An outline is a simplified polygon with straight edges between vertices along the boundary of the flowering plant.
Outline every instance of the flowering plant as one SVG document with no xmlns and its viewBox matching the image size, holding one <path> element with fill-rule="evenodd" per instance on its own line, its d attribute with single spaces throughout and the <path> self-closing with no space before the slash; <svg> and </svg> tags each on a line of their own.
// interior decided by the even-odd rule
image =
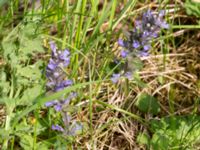
<svg viewBox="0 0 200 150">
<path fill-rule="evenodd" d="M 126 40 L 119 39 L 118 42 L 119 45 L 125 49 L 121 49 L 121 57 L 125 59 L 125 66 L 130 66 L 125 68 L 132 68 L 130 62 L 133 62 L 133 60 L 136 56 L 141 57 L 148 56 L 149 54 L 149 50 L 151 49 L 151 45 L 154 39 L 157 38 L 162 28 L 163 29 L 167 29 L 170 27 L 169 26 L 163 18 L 165 14 L 165 11 L 161 11 L 157 14 L 149 9 L 142 15 L 142 20 L 136 20 L 135 23 L 135 28 L 131 31 L 129 31 L 129 34 Z M 114 74 L 111 78 L 112 83 L 117 83 L 120 77 L 124 76 L 129 79 L 131 79 L 131 73 L 129 69 L 128 72 L 126 71 L 122 74 Z"/>
<path fill-rule="evenodd" d="M 149 55 L 148 51 L 150 50 L 153 39 L 157 38 L 159 33 L 161 30 L 162 29 L 168 29 L 169 27 L 169 25 L 163 19 L 164 14 L 165 16 L 165 11 L 160 11 L 157 15 L 153 12 L 151 10 L 147 10 L 142 16 L 142 20 L 136 20 L 135 23 L 136 26 L 135 27 L 132 31 L 129 32 L 129 37 L 125 40 L 119 39 L 118 42 L 119 45 L 125 48 L 126 49 L 121 51 L 121 56 L 124 58 L 129 54 L 136 51 L 138 52 L 137 55 L 143 57 L 141 56 L 145 56 Z"/>
<path fill-rule="evenodd" d="M 66 79 L 66 74 L 65 69 L 70 63 L 70 52 L 66 49 L 63 51 L 58 51 L 54 42 L 50 42 L 50 46 L 52 51 L 52 54 L 46 69 L 46 76 L 48 80 L 48 81 L 46 85 L 47 86 L 47 90 L 51 92 L 56 92 L 62 90 L 67 87 L 71 86 L 74 82 L 72 80 Z M 82 129 L 82 125 L 78 123 L 75 121 L 71 121 L 71 117 L 68 108 L 68 106 L 71 100 L 77 96 L 76 92 L 71 92 L 67 97 L 64 95 L 59 99 L 47 102 L 45 105 L 47 107 L 53 107 L 56 111 L 61 113 L 65 128 L 57 124 L 56 125 L 52 125 L 52 129 L 55 130 L 62 132 L 66 135 L 75 135 L 77 131 Z"/>
</svg>

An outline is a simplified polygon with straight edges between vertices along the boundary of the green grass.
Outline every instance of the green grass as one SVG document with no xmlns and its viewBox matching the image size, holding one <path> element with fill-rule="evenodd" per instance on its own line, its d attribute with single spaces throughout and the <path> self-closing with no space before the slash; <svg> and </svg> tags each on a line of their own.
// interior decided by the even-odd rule
<svg viewBox="0 0 200 150">
<path fill-rule="evenodd" d="M 179 2 L 175 1 L 173 6 L 167 1 L 157 2 L 155 6 L 149 1 L 125 0 L 121 1 L 113 0 L 90 0 L 62 0 L 58 1 L 48 0 L 34 1 L 22 0 L 0 1 L 0 37 L 1 41 L 0 52 L 0 102 L 5 118 L 0 125 L 0 144 L 2 149 L 35 149 L 110 149 L 134 149 L 138 148 L 153 149 L 195 149 L 200 147 L 197 135 L 199 128 L 198 108 L 199 100 L 199 67 L 198 36 L 199 22 L 195 6 L 187 2 L 184 8 L 187 12 L 180 11 L 182 6 Z M 133 63 L 138 70 L 134 73 L 134 77 L 130 82 L 122 77 L 116 85 L 111 82 L 110 78 L 120 67 L 123 61 L 118 64 L 114 64 L 114 59 L 119 58 L 120 48 L 117 43 L 118 39 L 126 37 L 122 31 L 133 29 L 135 20 L 149 7 L 158 11 L 162 9 L 177 9 L 177 12 L 170 12 L 166 15 L 166 19 L 171 29 L 163 31 L 159 38 L 154 41 L 150 52 L 150 56 L 140 59 L 133 58 Z M 45 90 L 46 79 L 45 74 L 45 69 L 50 58 L 50 51 L 49 41 L 55 41 L 59 49 L 69 49 L 71 56 L 70 66 L 65 69 L 68 78 L 74 81 L 73 85 L 61 91 L 54 93 L 50 93 Z M 74 136 L 68 136 L 51 129 L 52 124 L 64 125 L 62 119 L 62 114 L 44 106 L 46 102 L 57 99 L 73 91 L 77 92 L 78 96 L 72 100 L 67 108 L 73 119 L 83 124 L 83 129 Z M 195 10 L 194 14 L 187 15 L 190 9 Z M 183 35 L 176 35 L 180 30 L 184 30 Z M 183 71 L 176 71 L 174 71 L 184 67 Z M 159 58 L 152 58 L 155 54 Z M 189 21 L 193 18 L 192 25 Z"/>
</svg>

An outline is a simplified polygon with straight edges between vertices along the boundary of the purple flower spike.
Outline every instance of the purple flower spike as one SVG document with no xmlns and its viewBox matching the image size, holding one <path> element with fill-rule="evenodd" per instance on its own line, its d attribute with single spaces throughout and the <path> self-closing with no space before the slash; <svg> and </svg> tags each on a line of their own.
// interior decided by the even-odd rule
<svg viewBox="0 0 200 150">
<path fill-rule="evenodd" d="M 127 72 L 123 75 L 129 80 L 131 80 L 132 76 L 132 73 L 131 72 Z"/>
<path fill-rule="evenodd" d="M 152 37 L 155 38 L 159 37 L 158 36 L 158 33 L 154 32 L 156 33 L 152 33 Z"/>
<path fill-rule="evenodd" d="M 148 54 L 150 53 L 141 51 L 139 54 L 140 57 L 144 57 L 150 55 Z"/>
<path fill-rule="evenodd" d="M 54 72 L 53 74 L 55 78 L 59 77 L 60 75 L 60 73 L 58 72 Z"/>
<path fill-rule="evenodd" d="M 143 14 L 142 23 L 143 21 L 143 23 L 148 21 L 149 20 L 153 18 L 153 15 L 151 10 L 149 8 L 146 13 Z"/>
<path fill-rule="evenodd" d="M 169 26 L 163 18 L 165 14 L 165 11 L 161 11 L 158 13 L 154 12 L 149 9 L 144 13 L 143 12 L 142 18 L 141 20 L 137 19 L 136 18 L 135 24 L 135 28 L 129 32 L 129 35 L 126 40 L 118 40 L 119 45 L 123 47 L 128 51 L 128 55 L 131 54 L 133 53 L 131 52 L 136 52 L 136 55 L 141 57 L 150 55 L 148 53 L 148 52 L 151 48 L 151 44 L 153 40 L 158 37 L 159 33 L 160 33 L 161 29 L 168 29 L 169 27 Z M 122 57 L 123 56 L 126 54 L 122 53 Z"/>
<path fill-rule="evenodd" d="M 69 133 L 69 135 L 73 135 L 72 136 L 76 135 L 76 133 L 83 130 L 83 126 L 82 125 L 77 123 L 78 122 L 74 122 L 72 125 L 71 129 Z"/>
<path fill-rule="evenodd" d="M 66 59 L 67 61 L 70 54 L 70 53 L 67 49 L 61 52 L 60 50 L 59 53 L 60 54 L 59 57 L 60 59 L 65 61 Z"/>
<path fill-rule="evenodd" d="M 61 126 L 57 125 L 52 125 L 52 130 L 54 130 L 64 132 L 64 130 Z"/>
<path fill-rule="evenodd" d="M 116 83 L 120 80 L 118 79 L 122 76 L 119 74 L 113 74 L 111 78 L 111 81 L 114 83 Z"/>
<path fill-rule="evenodd" d="M 47 82 L 46 86 L 49 87 L 55 86 L 56 83 L 52 81 L 53 82 Z"/>
<path fill-rule="evenodd" d="M 125 46 L 124 41 L 121 39 L 119 39 L 118 42 L 119 45 L 123 47 Z"/>
<path fill-rule="evenodd" d="M 142 35 L 143 38 L 145 38 L 149 36 L 150 34 L 150 32 L 146 31 L 144 31 Z"/>
<path fill-rule="evenodd" d="M 56 85 L 56 87 L 54 89 L 55 93 L 56 92 L 60 91 L 64 89 L 64 86 L 62 85 Z"/>
<path fill-rule="evenodd" d="M 66 97 L 68 98 L 64 100 L 63 103 L 63 104 L 68 105 L 70 103 L 71 99 L 72 98 Z"/>
<path fill-rule="evenodd" d="M 56 44 L 52 41 L 50 42 L 48 43 L 50 43 L 50 47 L 52 51 L 52 55 L 53 57 L 57 57 L 57 54 L 56 49 L 57 51 Z"/>
<path fill-rule="evenodd" d="M 56 46 L 54 42 L 52 41 L 49 42 L 51 50 L 54 52 L 56 51 Z"/>
<path fill-rule="evenodd" d="M 52 54 L 48 64 L 46 68 L 46 76 L 48 80 L 46 84 L 47 90 L 52 93 L 52 92 L 56 92 L 64 89 L 67 87 L 71 86 L 74 82 L 71 80 L 66 79 L 67 77 L 66 78 L 67 73 L 65 71 L 65 67 L 67 67 L 70 63 L 70 54 L 69 50 L 65 49 L 64 51 L 58 51 L 54 42 L 50 42 L 50 47 L 52 51 Z M 67 99 L 64 93 L 58 100 L 54 100 L 49 102 L 46 102 L 45 105 L 47 107 L 53 107 L 57 113 L 61 112 L 59 113 L 62 115 L 62 119 L 66 127 L 64 128 L 58 125 L 52 125 L 52 130 L 63 132 L 64 135 L 71 133 L 75 136 L 77 129 L 78 131 L 81 127 L 77 125 L 73 125 L 73 127 L 72 128 L 71 117 L 68 113 L 69 111 L 67 105 L 68 107 L 70 102 L 75 96 L 76 98 L 77 93 L 72 92 L 68 95 Z"/>
<path fill-rule="evenodd" d="M 135 48 L 139 48 L 140 47 L 140 43 L 137 41 L 133 41 L 133 47 Z"/>
<path fill-rule="evenodd" d="M 64 62 L 63 63 L 63 67 L 67 67 L 70 63 L 70 58 L 66 58 Z"/>
<path fill-rule="evenodd" d="M 160 10 L 159 15 L 158 13 L 158 17 L 163 18 L 161 17 L 165 17 L 163 16 L 167 13 L 166 12 L 165 10 Z"/>
<path fill-rule="evenodd" d="M 121 51 L 121 56 L 122 58 L 126 58 L 128 54 L 128 52 L 124 50 Z"/>
<path fill-rule="evenodd" d="M 64 80 L 63 82 L 62 80 L 59 84 L 55 85 L 54 91 L 55 90 L 56 91 L 60 91 L 67 87 L 72 85 L 74 83 L 70 80 Z"/>
<path fill-rule="evenodd" d="M 72 92 L 71 94 L 70 92 L 69 98 L 72 99 L 76 97 L 77 97 L 77 93 L 76 92 Z"/>
<path fill-rule="evenodd" d="M 169 24 L 168 24 L 164 21 L 160 23 L 160 26 L 165 29 L 169 29 Z"/>
<path fill-rule="evenodd" d="M 70 81 L 65 81 L 66 74 L 64 70 L 64 68 L 68 66 L 70 62 L 70 52 L 66 49 L 63 51 L 56 51 L 56 46 L 54 42 L 50 42 L 50 46 L 52 51 L 52 57 L 50 59 L 46 69 L 46 75 L 49 81 L 47 83 L 47 87 L 49 87 L 53 90 L 51 91 L 58 91 L 62 90 L 66 87 L 72 85 L 72 82 Z"/>
<path fill-rule="evenodd" d="M 50 59 L 49 63 L 47 67 L 49 68 L 47 69 L 54 70 L 57 66 L 56 62 L 52 59 Z"/>
<path fill-rule="evenodd" d="M 68 87 L 66 86 L 71 86 L 73 83 L 73 81 L 71 80 L 65 80 L 62 82 L 63 86 Z"/>
<path fill-rule="evenodd" d="M 137 29 L 141 29 L 142 27 L 142 22 L 140 20 L 136 20 L 135 23 Z"/>
<path fill-rule="evenodd" d="M 149 45 L 144 45 L 143 49 L 144 51 L 145 52 L 146 52 L 152 47 Z"/>
<path fill-rule="evenodd" d="M 54 105 L 54 109 L 58 112 L 62 110 L 62 106 L 59 102 L 58 104 Z"/>
<path fill-rule="evenodd" d="M 71 99 L 75 98 L 76 96 L 77 98 L 77 93 L 75 92 L 74 92 L 70 93 L 70 94 L 64 101 L 63 99 L 63 104 L 68 105 L 70 103 Z"/>
<path fill-rule="evenodd" d="M 55 101 L 49 101 L 51 102 L 46 102 L 45 105 L 46 107 L 50 107 L 54 105 L 55 103 Z"/>
</svg>

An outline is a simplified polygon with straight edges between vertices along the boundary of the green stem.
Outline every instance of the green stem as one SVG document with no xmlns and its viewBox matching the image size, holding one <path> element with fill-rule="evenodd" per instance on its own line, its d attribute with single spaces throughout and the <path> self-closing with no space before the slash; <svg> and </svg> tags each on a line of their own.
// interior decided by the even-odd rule
<svg viewBox="0 0 200 150">
<path fill-rule="evenodd" d="M 8 132 L 9 134 L 10 126 L 11 115 L 7 115 L 6 118 L 5 131 L 6 132 Z M 9 139 L 7 137 L 4 141 L 3 145 L 2 150 L 7 150 L 8 148 L 8 143 Z"/>
<path fill-rule="evenodd" d="M 200 25 L 173 25 L 172 28 L 175 29 L 181 29 L 179 28 L 188 29 L 200 29 Z"/>
</svg>

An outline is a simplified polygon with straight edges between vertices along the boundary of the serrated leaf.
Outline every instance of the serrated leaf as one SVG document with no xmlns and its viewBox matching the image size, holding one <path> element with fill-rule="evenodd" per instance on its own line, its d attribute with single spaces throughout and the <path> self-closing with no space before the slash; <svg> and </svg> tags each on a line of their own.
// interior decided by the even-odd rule
<svg viewBox="0 0 200 150">
<path fill-rule="evenodd" d="M 6 60 L 10 60 L 13 61 L 13 59 L 18 59 L 15 57 L 17 57 L 15 53 L 15 52 L 17 48 L 16 44 L 14 44 L 14 41 L 3 41 L 2 43 L 3 51 L 4 49 L 3 53 L 4 57 Z"/>
<path fill-rule="evenodd" d="M 29 79 L 32 80 L 36 80 L 37 79 L 41 76 L 41 72 L 38 70 L 31 67 L 25 67 L 21 68 L 18 68 L 17 73 L 18 75 Z"/>
<path fill-rule="evenodd" d="M 17 136 L 21 136 L 21 135 L 23 132 L 26 133 L 30 132 L 31 128 L 32 128 L 30 124 L 27 124 L 27 122 L 20 122 L 16 127 L 15 129 L 16 133 Z"/>
<path fill-rule="evenodd" d="M 32 65 L 31 65 L 24 67 L 23 67 L 19 65 L 17 67 L 17 74 L 18 78 L 19 76 L 23 78 L 28 79 L 31 81 L 33 81 L 41 79 L 42 73 L 40 69 L 40 67 L 41 67 L 43 63 L 42 61 L 38 61 L 38 62 Z"/>
<path fill-rule="evenodd" d="M 152 149 L 158 149 L 158 148 L 162 150 L 169 149 L 187 149 L 185 148 L 191 149 L 195 149 L 198 147 L 200 139 L 199 135 L 200 133 L 200 117 L 196 115 L 191 115 L 187 116 L 178 116 L 166 117 L 159 120 L 151 120 L 151 128 L 153 128 L 155 133 L 154 133 L 152 137 L 151 142 Z"/>
<path fill-rule="evenodd" d="M 170 140 L 169 142 L 169 140 L 165 134 L 166 133 L 158 133 L 160 132 L 157 133 L 153 135 L 151 143 L 152 147 L 150 147 L 154 150 L 164 150 L 169 149 Z"/>
<path fill-rule="evenodd" d="M 44 49 L 42 45 L 42 39 L 39 37 L 35 38 L 33 38 L 27 39 L 29 38 L 24 38 L 23 41 L 20 42 L 20 48 L 19 50 L 21 56 L 22 54 L 26 56 L 30 55 L 34 53 L 40 52 L 44 52 Z"/>
<path fill-rule="evenodd" d="M 19 36 L 19 57 L 23 60 L 28 58 L 28 56 L 33 55 L 38 52 L 44 52 L 44 50 L 41 36 L 37 33 L 39 29 L 38 28 L 36 24 L 37 23 L 29 23 L 26 25 L 21 27 L 20 33 Z"/>
<path fill-rule="evenodd" d="M 160 111 L 160 107 L 157 101 L 157 99 L 150 95 L 146 94 L 141 94 L 138 98 L 135 104 L 138 108 L 139 110 L 145 113 L 149 112 L 150 113 L 155 115 L 159 113 Z"/>
<path fill-rule="evenodd" d="M 42 85 L 38 84 L 33 87 L 26 89 L 23 93 L 23 95 L 19 101 L 19 104 L 22 105 L 31 105 L 32 103 L 31 99 L 32 100 L 34 100 L 37 96 L 41 95 L 41 92 L 42 94 L 44 90 Z"/>
<path fill-rule="evenodd" d="M 29 23 L 23 26 L 21 26 L 21 35 L 19 35 L 19 39 L 20 38 L 26 37 L 31 38 L 36 35 L 37 29 L 38 28 L 36 24 L 32 22 L 29 22 Z"/>
</svg>

